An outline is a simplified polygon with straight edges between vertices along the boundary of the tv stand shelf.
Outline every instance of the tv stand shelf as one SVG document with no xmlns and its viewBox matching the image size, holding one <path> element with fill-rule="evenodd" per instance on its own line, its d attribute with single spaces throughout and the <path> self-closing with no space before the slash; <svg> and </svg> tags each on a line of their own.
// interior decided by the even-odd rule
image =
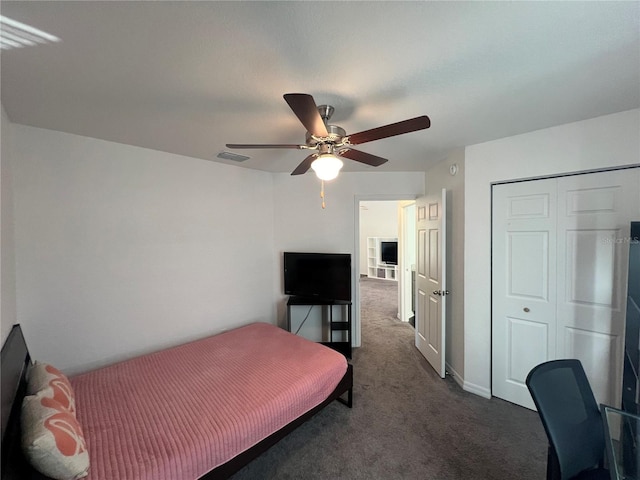
<svg viewBox="0 0 640 480">
<path fill-rule="evenodd" d="M 351 358 L 352 352 L 352 314 L 351 310 L 352 304 L 350 301 L 335 300 L 329 300 L 291 296 L 288 300 L 287 305 L 287 329 L 291 332 L 292 307 L 299 306 L 321 306 L 322 310 L 322 320 L 327 323 L 327 332 L 328 338 L 324 341 L 319 342 L 343 354 L 348 358 Z M 334 319 L 334 307 L 340 307 L 341 319 Z M 334 332 L 341 333 L 341 339 L 336 342 Z"/>
<path fill-rule="evenodd" d="M 397 242 L 397 238 L 387 237 L 368 237 L 367 242 L 367 276 L 370 278 L 384 279 L 397 281 L 397 265 L 383 262 L 381 256 L 381 242 Z"/>
</svg>

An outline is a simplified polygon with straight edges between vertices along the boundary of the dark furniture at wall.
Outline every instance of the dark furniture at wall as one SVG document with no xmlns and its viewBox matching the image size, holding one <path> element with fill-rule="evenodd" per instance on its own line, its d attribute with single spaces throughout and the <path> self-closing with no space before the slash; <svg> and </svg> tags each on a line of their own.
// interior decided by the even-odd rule
<svg viewBox="0 0 640 480">
<path fill-rule="evenodd" d="M 609 471 L 603 467 L 605 451 L 604 429 L 601 413 L 581 363 L 575 358 L 545 362 L 533 368 L 527 376 L 526 383 L 537 408 L 549 441 L 547 472 L 547 480 L 609 480 Z"/>
<path fill-rule="evenodd" d="M 601 409 L 604 426 L 607 458 L 607 463 L 611 480 L 638 480 L 640 457 L 638 430 L 640 422 L 640 416 L 606 405 L 601 405 Z"/>
<path fill-rule="evenodd" d="M 621 410 L 635 416 L 640 415 L 640 383 L 639 379 L 640 369 L 640 221 L 635 221 L 630 223 L 629 250 L 629 262 L 626 305 L 625 338 L 623 377 Z M 620 466 L 630 478 L 636 478 L 640 472 L 638 453 L 640 430 L 636 421 L 626 421 L 620 431 L 619 454 L 622 462 Z"/>
<path fill-rule="evenodd" d="M 350 301 L 334 300 L 326 300 L 293 296 L 288 298 L 287 307 L 287 327 L 288 331 L 292 332 L 292 307 L 297 306 L 320 306 L 322 310 L 322 316 L 323 322 L 326 322 L 326 327 L 328 334 L 328 338 L 321 343 L 343 354 L 349 359 L 352 355 L 352 304 Z M 339 319 L 334 314 L 334 307 L 340 307 L 341 315 Z"/>
<path fill-rule="evenodd" d="M 640 414 L 640 385 L 639 381 L 640 367 L 640 221 L 631 223 L 629 245 L 629 262 L 626 307 L 624 363 L 622 399 L 622 410 L 636 414 Z"/>
</svg>

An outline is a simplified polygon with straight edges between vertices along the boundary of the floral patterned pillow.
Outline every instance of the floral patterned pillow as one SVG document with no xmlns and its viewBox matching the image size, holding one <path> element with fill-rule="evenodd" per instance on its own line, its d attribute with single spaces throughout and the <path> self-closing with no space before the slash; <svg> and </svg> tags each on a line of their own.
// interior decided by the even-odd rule
<svg viewBox="0 0 640 480">
<path fill-rule="evenodd" d="M 61 404 L 66 409 L 75 415 L 75 399 L 73 390 L 68 379 L 61 371 L 46 363 L 36 362 L 29 369 L 28 374 L 27 395 L 34 395 L 41 392 L 46 396 L 52 398 Z"/>
<path fill-rule="evenodd" d="M 22 446 L 25 455 L 34 468 L 43 474 L 56 480 L 75 480 L 87 476 L 89 467 L 89 457 L 82 429 L 75 416 L 54 399 L 41 393 L 36 395 L 24 397 L 21 414 Z"/>
</svg>

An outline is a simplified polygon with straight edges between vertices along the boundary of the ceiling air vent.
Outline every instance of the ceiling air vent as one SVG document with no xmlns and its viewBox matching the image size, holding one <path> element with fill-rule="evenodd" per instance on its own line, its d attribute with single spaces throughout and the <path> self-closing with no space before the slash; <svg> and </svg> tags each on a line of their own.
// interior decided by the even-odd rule
<svg viewBox="0 0 640 480">
<path fill-rule="evenodd" d="M 217 157 L 223 159 L 238 162 L 242 162 L 247 160 L 251 157 L 247 156 L 233 153 L 225 151 L 218 153 Z"/>
</svg>

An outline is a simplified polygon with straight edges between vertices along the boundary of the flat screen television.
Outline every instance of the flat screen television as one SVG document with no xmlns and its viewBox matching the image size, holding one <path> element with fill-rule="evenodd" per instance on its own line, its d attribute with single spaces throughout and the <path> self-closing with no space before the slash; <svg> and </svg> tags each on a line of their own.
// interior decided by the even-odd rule
<svg viewBox="0 0 640 480">
<path fill-rule="evenodd" d="M 284 291 L 286 295 L 322 300 L 334 300 L 351 301 L 351 255 L 339 253 L 312 253 L 284 252 Z"/>
<path fill-rule="evenodd" d="M 388 264 L 397 265 L 398 259 L 398 254 L 397 241 L 380 241 L 380 257 L 381 262 Z"/>
</svg>

